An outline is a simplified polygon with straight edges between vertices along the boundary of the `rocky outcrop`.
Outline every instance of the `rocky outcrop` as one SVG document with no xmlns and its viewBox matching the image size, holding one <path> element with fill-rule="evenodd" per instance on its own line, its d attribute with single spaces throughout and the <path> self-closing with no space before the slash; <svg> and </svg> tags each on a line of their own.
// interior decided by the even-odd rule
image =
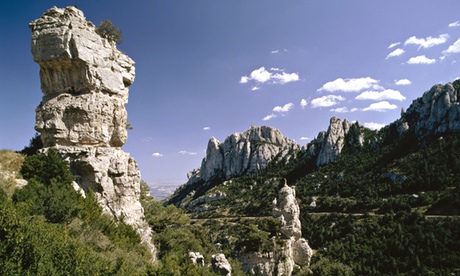
<svg viewBox="0 0 460 276">
<path fill-rule="evenodd" d="M 432 135 L 441 134 L 451 132 L 460 132 L 460 91 L 454 88 L 453 83 L 448 83 L 444 85 L 439 84 L 435 85 L 429 90 L 424 93 L 423 96 L 413 101 L 411 105 L 406 111 L 401 113 L 401 118 L 395 122 L 400 135 L 409 130 L 414 131 L 415 135 L 420 139 Z"/>
<path fill-rule="evenodd" d="M 283 186 L 279 191 L 278 196 L 273 202 L 273 216 L 281 222 L 281 236 L 283 243 L 274 242 L 274 248 L 273 252 L 247 252 L 240 255 L 239 259 L 242 264 L 243 270 L 249 273 L 259 275 L 291 275 L 295 266 L 308 267 L 313 253 L 307 241 L 302 237 L 300 217 L 300 209 L 296 199 L 294 187 L 289 187 L 285 181 Z"/>
<path fill-rule="evenodd" d="M 45 150 L 53 146 L 62 158 L 68 160 L 77 185 L 85 192 L 93 190 L 104 212 L 135 227 L 141 235 L 143 241 L 155 257 L 155 249 L 151 241 L 151 230 L 144 218 L 143 209 L 139 201 L 140 195 L 140 174 L 136 161 L 120 148 L 127 141 L 127 113 L 125 108 L 128 98 L 128 88 L 133 83 L 135 74 L 134 63 L 131 59 L 116 48 L 115 44 L 99 36 L 94 25 L 86 20 L 82 12 L 73 6 L 63 9 L 53 7 L 45 12 L 40 18 L 30 23 L 32 31 L 32 52 L 34 60 L 40 65 L 41 89 L 44 95 L 40 104 L 37 108 L 35 129 L 40 132 Z"/>
<path fill-rule="evenodd" d="M 224 254 L 214 254 L 216 255 L 212 255 L 211 262 L 213 269 L 218 272 L 223 276 L 231 276 L 232 268 L 230 264 L 226 258 Z"/>
<path fill-rule="evenodd" d="M 364 143 L 364 136 L 363 127 L 357 122 L 352 124 L 346 119 L 343 121 L 333 116 L 330 120 L 330 124 L 327 131 L 323 131 L 318 134 L 319 135 L 303 148 L 307 155 L 317 157 L 316 162 L 317 166 L 322 166 L 331 163 L 339 158 L 343 148 L 346 144 L 362 146 Z"/>
<path fill-rule="evenodd" d="M 279 130 L 266 126 L 258 127 L 252 126 L 249 130 L 243 133 L 235 133 L 227 137 L 223 143 L 221 143 L 213 137 L 209 140 L 205 158 L 203 160 L 200 168 L 188 174 L 189 179 L 188 184 L 192 184 L 201 181 L 207 182 L 217 178 L 224 180 L 234 177 L 253 173 L 266 167 L 272 160 L 279 161 L 286 160 L 291 152 L 299 148 L 296 142 L 288 138 L 283 136 Z"/>
<path fill-rule="evenodd" d="M 203 267 L 205 266 L 205 262 L 204 257 L 200 252 L 189 252 L 188 254 L 189 258 L 192 263 L 201 267 Z"/>
</svg>

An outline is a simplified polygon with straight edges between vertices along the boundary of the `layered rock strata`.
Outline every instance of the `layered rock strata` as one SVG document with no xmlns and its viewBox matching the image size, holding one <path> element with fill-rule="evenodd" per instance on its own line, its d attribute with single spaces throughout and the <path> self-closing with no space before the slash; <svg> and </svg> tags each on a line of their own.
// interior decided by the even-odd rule
<svg viewBox="0 0 460 276">
<path fill-rule="evenodd" d="M 54 147 L 62 158 L 68 160 L 76 182 L 83 191 L 93 190 L 105 213 L 111 214 L 116 218 L 134 226 L 140 234 L 144 242 L 155 257 L 155 249 L 151 241 L 151 230 L 144 218 L 143 209 L 139 201 L 140 195 L 140 174 L 136 161 L 120 148 L 127 140 L 127 113 L 125 107 L 128 100 L 129 86 L 133 83 L 135 75 L 134 61 L 117 49 L 115 44 L 98 35 L 95 26 L 85 18 L 82 12 L 73 6 L 62 9 L 53 7 L 45 12 L 41 17 L 29 24 L 32 31 L 32 41 L 31 45 L 34 61 L 40 65 L 41 89 L 44 95 L 40 104 L 36 110 L 36 118 L 35 129 L 40 132 L 45 149 Z"/>
</svg>

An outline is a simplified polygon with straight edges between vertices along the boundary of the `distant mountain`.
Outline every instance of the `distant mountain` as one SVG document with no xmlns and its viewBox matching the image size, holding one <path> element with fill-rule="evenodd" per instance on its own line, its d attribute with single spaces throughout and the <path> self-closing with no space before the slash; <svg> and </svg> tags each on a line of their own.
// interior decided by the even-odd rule
<svg viewBox="0 0 460 276">
<path fill-rule="evenodd" d="M 202 162 L 201 167 L 189 173 L 189 181 L 178 189 L 172 196 L 167 199 L 166 204 L 174 204 L 185 208 L 192 202 L 193 207 L 197 206 L 197 199 L 205 197 L 209 193 L 208 199 L 200 202 L 209 202 L 210 198 L 223 198 L 228 195 L 222 192 L 220 196 L 216 197 L 215 186 L 238 177 L 252 175 L 257 173 L 272 174 L 270 166 L 283 169 L 286 173 L 273 176 L 289 177 L 297 179 L 319 168 L 340 160 L 344 151 L 353 154 L 376 151 L 389 144 L 414 139 L 413 144 L 423 143 L 430 137 L 460 132 L 460 97 L 457 84 L 449 83 L 445 85 L 436 85 L 424 93 L 422 97 L 415 99 L 407 111 L 401 111 L 401 118 L 379 131 L 374 131 L 361 126 L 358 121 L 354 123 L 334 117 L 330 119 L 330 124 L 327 131 L 321 131 L 311 142 L 304 146 L 297 145 L 293 140 L 283 136 L 279 130 L 269 127 L 251 127 L 247 132 L 231 134 L 222 144 L 213 137 L 209 141 L 206 156 Z M 292 165 L 292 170 L 287 169 Z"/>
</svg>

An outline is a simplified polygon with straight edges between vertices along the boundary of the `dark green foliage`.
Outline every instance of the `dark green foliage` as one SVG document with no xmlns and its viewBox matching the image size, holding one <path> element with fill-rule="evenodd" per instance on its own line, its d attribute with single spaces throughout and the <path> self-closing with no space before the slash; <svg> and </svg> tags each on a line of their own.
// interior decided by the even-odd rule
<svg viewBox="0 0 460 276">
<path fill-rule="evenodd" d="M 27 215 L 44 215 L 48 221 L 55 223 L 66 222 L 77 215 L 80 207 L 80 197 L 70 184 L 73 180 L 73 177 L 69 170 L 68 164 L 59 157 L 55 150 L 51 149 L 45 154 L 38 154 L 26 157 L 21 172 L 24 178 L 30 182 L 23 189 L 18 189 L 13 195 L 13 200 Z"/>
<path fill-rule="evenodd" d="M 393 275 L 397 274 L 416 275 L 426 275 L 431 272 L 435 275 L 445 275 L 448 271 L 453 272 L 459 269 L 460 254 L 457 249 L 460 244 L 460 221 L 456 219 L 441 218 L 435 219 L 427 219 L 419 213 L 410 213 L 401 212 L 382 216 L 369 216 L 359 217 L 355 216 L 333 215 L 322 216 L 304 215 L 303 231 L 313 247 L 318 249 L 318 254 L 313 260 L 312 268 L 314 272 L 323 265 L 322 259 L 327 258 L 328 262 L 336 263 L 340 266 L 345 265 L 351 268 L 356 275 Z"/>
<path fill-rule="evenodd" d="M 100 23 L 96 30 L 97 33 L 102 37 L 108 39 L 108 40 L 116 43 L 117 44 L 121 44 L 122 40 L 122 34 L 120 30 L 117 26 L 113 25 L 112 21 L 110 19 L 106 19 L 106 20 Z"/>
<path fill-rule="evenodd" d="M 140 237 L 132 227 L 121 222 L 116 222 L 110 217 L 103 214 L 92 191 L 86 192 L 86 198 L 82 198 L 70 185 L 72 178 L 67 163 L 60 159 L 55 150 L 49 150 L 47 154 L 42 154 L 27 156 L 21 173 L 28 179 L 28 184 L 21 189 L 17 189 L 10 200 L 1 188 L 0 193 L 0 275 L 144 275 L 151 272 L 153 268 L 150 263 L 151 257 L 144 247 L 140 243 Z"/>
<path fill-rule="evenodd" d="M 38 133 L 35 134 L 35 135 L 30 141 L 28 146 L 24 147 L 24 149 L 19 152 L 21 153 L 29 156 L 37 153 L 38 151 L 39 150 L 43 148 L 43 144 L 41 139 L 41 135 Z"/>
</svg>

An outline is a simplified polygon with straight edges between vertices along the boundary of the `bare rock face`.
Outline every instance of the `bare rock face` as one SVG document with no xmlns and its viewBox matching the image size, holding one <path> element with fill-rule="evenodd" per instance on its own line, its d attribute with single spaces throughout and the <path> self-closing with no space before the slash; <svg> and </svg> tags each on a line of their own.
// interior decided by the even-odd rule
<svg viewBox="0 0 460 276">
<path fill-rule="evenodd" d="M 237 176 L 253 173 L 264 168 L 277 157 L 279 161 L 289 155 L 288 153 L 300 148 L 296 142 L 282 135 L 280 131 L 274 128 L 264 126 L 260 127 L 252 126 L 249 130 L 243 133 L 235 133 L 227 137 L 223 143 L 221 143 L 213 137 L 209 140 L 206 156 L 203 160 L 200 168 L 190 173 L 188 184 L 192 184 L 201 181 L 207 182 L 212 179 L 217 178 L 224 180 Z"/>
<path fill-rule="evenodd" d="M 288 258 L 292 260 L 294 264 L 301 266 L 309 266 L 313 252 L 308 243 L 302 236 L 300 217 L 300 209 L 297 200 L 296 201 L 295 187 L 289 187 L 285 181 L 283 188 L 282 186 L 278 194 L 278 198 L 273 201 L 273 216 L 281 221 L 281 232 L 286 239 L 287 247 L 291 248 Z"/>
<path fill-rule="evenodd" d="M 231 276 L 232 269 L 230 264 L 226 258 L 224 254 L 214 254 L 216 255 L 212 255 L 211 261 L 213 269 L 218 272 L 223 276 Z"/>
<path fill-rule="evenodd" d="M 326 165 L 338 159 L 340 156 L 345 144 L 362 146 L 364 143 L 364 134 L 362 130 L 364 128 L 357 122 L 352 124 L 346 119 L 343 121 L 333 116 L 330 120 L 330 124 L 327 131 L 320 132 L 317 137 L 304 147 L 303 149 L 308 155 L 317 157 L 316 166 L 321 166 Z"/>
<path fill-rule="evenodd" d="M 150 249 L 155 257 L 155 249 L 151 241 L 151 230 L 145 220 L 142 206 L 139 201 L 140 195 L 140 174 L 136 161 L 120 148 L 127 140 L 127 113 L 125 108 L 128 98 L 128 88 L 133 83 L 135 74 L 134 63 L 131 59 L 116 48 L 115 44 L 99 36 L 94 25 L 86 20 L 82 12 L 73 6 L 62 9 L 53 7 L 45 12 L 41 17 L 29 24 L 32 31 L 32 52 L 34 60 L 40 65 L 41 90 L 44 94 L 42 101 L 36 110 L 36 130 L 40 132 L 45 149 L 53 146 L 62 158 L 68 160 L 76 182 L 83 191 L 93 190 L 104 212 L 135 227 L 140 234 L 143 241 Z"/>
<path fill-rule="evenodd" d="M 288 186 L 284 179 L 284 186 L 279 190 L 278 197 L 273 202 L 273 216 L 281 221 L 281 236 L 283 243 L 277 242 L 273 239 L 274 250 L 271 252 L 243 252 L 238 258 L 242 264 L 242 268 L 245 272 L 257 275 L 292 275 L 295 266 L 308 267 L 312 256 L 313 252 L 306 240 L 302 238 L 300 216 L 300 209 L 295 196 L 295 188 Z"/>
<path fill-rule="evenodd" d="M 460 102 L 459 91 L 455 89 L 452 83 L 448 83 L 444 85 L 439 84 L 434 86 L 423 94 L 423 96 L 413 101 L 410 107 L 401 115 L 401 119 L 396 121 L 396 125 L 400 134 L 401 134 L 410 129 L 414 131 L 417 137 L 422 138 L 435 134 L 440 134 L 448 132 L 460 132 Z"/>
</svg>

